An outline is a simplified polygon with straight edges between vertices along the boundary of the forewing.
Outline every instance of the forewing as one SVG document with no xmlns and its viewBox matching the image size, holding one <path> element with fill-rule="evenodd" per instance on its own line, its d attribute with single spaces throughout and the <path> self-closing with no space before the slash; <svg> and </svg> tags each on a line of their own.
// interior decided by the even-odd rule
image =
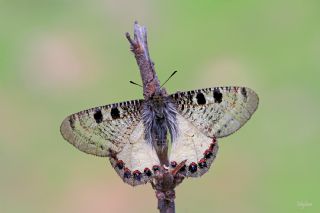
<svg viewBox="0 0 320 213">
<path fill-rule="evenodd" d="M 60 130 L 63 138 L 83 152 L 99 156 L 110 156 L 110 149 L 117 153 L 121 151 L 126 143 L 129 143 L 129 137 L 141 119 L 141 110 L 142 100 L 133 100 L 135 101 L 130 101 L 107 105 L 86 110 L 73 114 L 64 119 L 61 125 Z"/>
<path fill-rule="evenodd" d="M 216 137 L 218 138 L 228 136 L 236 131 L 248 121 L 257 108 L 259 100 L 257 94 L 251 89 L 244 87 L 215 87 L 213 88 L 209 88 L 176 93 L 171 95 L 171 97 L 176 104 L 178 112 L 204 134 L 209 137 Z"/>
</svg>

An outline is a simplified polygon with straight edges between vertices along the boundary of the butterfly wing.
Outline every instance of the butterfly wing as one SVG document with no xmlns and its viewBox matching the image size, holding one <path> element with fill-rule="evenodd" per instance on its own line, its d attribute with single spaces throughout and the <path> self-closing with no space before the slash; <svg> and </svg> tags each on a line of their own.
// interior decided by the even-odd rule
<svg viewBox="0 0 320 213">
<path fill-rule="evenodd" d="M 256 93 L 249 88 L 241 87 L 218 87 L 182 92 L 178 92 L 170 96 L 177 108 L 177 113 L 176 118 L 178 123 L 179 133 L 177 139 L 172 143 L 172 147 L 170 157 L 171 164 L 175 165 L 185 160 L 185 167 L 179 172 L 188 177 L 199 177 L 208 171 L 218 152 L 218 146 L 216 138 L 224 137 L 233 133 L 246 123 L 257 108 L 258 102 L 258 97 Z"/>
<path fill-rule="evenodd" d="M 86 153 L 104 157 L 109 156 L 110 152 L 109 151 L 110 149 L 116 152 L 119 152 L 127 141 L 131 133 L 141 119 L 140 109 L 142 104 L 142 100 L 137 100 L 135 101 L 118 103 L 94 108 L 82 111 L 71 115 L 64 119 L 60 127 L 60 131 L 65 140 L 66 140 L 80 150 Z"/>
<path fill-rule="evenodd" d="M 133 186 L 146 183 L 154 176 L 153 170 L 152 172 L 153 167 L 160 164 L 158 157 L 151 143 L 147 143 L 145 139 L 143 122 L 141 120 L 131 134 L 129 138 L 129 143 L 126 143 L 121 151 L 115 156 L 110 157 L 110 161 L 112 165 L 115 169 L 118 174 L 123 180 L 125 182 Z"/>
<path fill-rule="evenodd" d="M 177 112 L 194 125 L 201 132 L 208 137 L 214 137 L 219 138 L 227 136 L 235 132 L 248 121 L 257 108 L 259 100 L 257 94 L 251 89 L 244 87 L 216 87 L 183 92 L 178 92 L 170 96 L 177 105 Z"/>
<path fill-rule="evenodd" d="M 216 156 L 218 149 L 218 145 L 215 138 L 210 138 L 197 129 L 193 124 L 181 115 L 177 114 L 176 118 L 177 120 L 179 130 L 179 134 L 176 140 L 172 144 L 170 156 L 171 167 L 175 165 L 179 164 L 186 159 L 185 166 L 179 172 L 188 177 L 198 177 L 202 175 L 207 172 Z"/>
<path fill-rule="evenodd" d="M 62 136 L 70 143 L 83 152 L 104 157 L 109 157 L 111 163 L 124 182 L 134 186 L 145 183 L 151 179 L 153 175 L 151 171 L 153 165 L 160 165 L 155 150 L 151 148 L 151 144 L 146 142 L 144 138 L 144 128 L 141 119 L 141 111 L 143 100 L 135 100 L 98 107 L 82 111 L 68 116 L 62 123 L 60 129 Z"/>
</svg>

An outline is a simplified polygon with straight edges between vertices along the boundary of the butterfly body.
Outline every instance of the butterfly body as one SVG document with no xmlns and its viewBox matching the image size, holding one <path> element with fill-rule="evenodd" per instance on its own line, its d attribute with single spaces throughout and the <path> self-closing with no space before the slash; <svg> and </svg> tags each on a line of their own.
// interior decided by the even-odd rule
<svg viewBox="0 0 320 213">
<path fill-rule="evenodd" d="M 177 115 L 176 107 L 172 100 L 166 93 L 164 89 L 159 92 L 151 95 L 148 99 L 143 102 L 142 115 L 145 131 L 145 138 L 149 143 L 153 144 L 155 148 L 161 148 L 167 145 L 167 134 L 169 130 L 171 137 L 171 142 L 176 138 L 178 133 L 178 129 L 176 119 L 176 113 Z"/>
</svg>

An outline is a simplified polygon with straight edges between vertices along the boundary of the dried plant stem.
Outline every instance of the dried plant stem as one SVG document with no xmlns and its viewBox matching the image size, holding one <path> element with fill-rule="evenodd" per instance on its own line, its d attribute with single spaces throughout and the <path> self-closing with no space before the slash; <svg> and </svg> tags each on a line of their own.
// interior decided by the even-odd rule
<svg viewBox="0 0 320 213">
<path fill-rule="evenodd" d="M 184 177 L 178 174 L 177 172 L 183 165 L 184 167 L 185 161 L 180 163 L 174 171 L 168 171 L 167 167 L 169 162 L 168 155 L 168 147 L 166 146 L 162 149 L 156 149 L 158 157 L 160 161 L 162 167 L 159 172 L 157 172 L 153 182 L 150 183 L 155 191 L 158 202 L 158 208 L 161 213 L 175 213 L 175 187 L 183 181 Z M 139 67 L 142 80 L 143 84 L 143 93 L 146 100 L 150 96 L 155 91 L 160 88 L 160 83 L 157 76 L 154 68 L 154 64 L 151 59 L 149 53 L 147 39 L 147 32 L 145 27 L 139 25 L 135 21 L 134 28 L 134 38 L 132 39 L 129 33 L 126 33 L 126 36 L 131 46 L 131 50 L 134 54 Z"/>
<path fill-rule="evenodd" d="M 157 76 L 154 68 L 154 64 L 151 59 L 149 53 L 147 39 L 147 32 L 145 27 L 144 26 L 140 26 L 137 22 L 135 22 L 134 27 L 134 39 L 131 39 L 130 35 L 127 31 L 126 36 L 131 46 L 131 50 L 134 54 L 138 65 L 140 70 L 141 77 L 143 82 L 143 93 L 145 98 L 150 97 L 148 94 L 153 91 L 158 87 L 160 87 L 160 83 Z"/>
</svg>

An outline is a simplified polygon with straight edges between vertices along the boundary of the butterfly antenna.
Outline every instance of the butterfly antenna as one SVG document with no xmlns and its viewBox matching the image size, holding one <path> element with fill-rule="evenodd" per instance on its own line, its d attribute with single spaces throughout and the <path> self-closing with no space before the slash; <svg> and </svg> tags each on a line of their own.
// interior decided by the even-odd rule
<svg viewBox="0 0 320 213">
<path fill-rule="evenodd" d="M 174 76 L 177 72 L 178 71 L 174 71 L 168 78 L 161 86 L 160 88 L 162 88 L 170 78 Z"/>
<path fill-rule="evenodd" d="M 128 81 L 132 84 L 135 85 L 142 87 L 143 87 L 143 86 L 139 84 L 132 81 Z"/>
</svg>

